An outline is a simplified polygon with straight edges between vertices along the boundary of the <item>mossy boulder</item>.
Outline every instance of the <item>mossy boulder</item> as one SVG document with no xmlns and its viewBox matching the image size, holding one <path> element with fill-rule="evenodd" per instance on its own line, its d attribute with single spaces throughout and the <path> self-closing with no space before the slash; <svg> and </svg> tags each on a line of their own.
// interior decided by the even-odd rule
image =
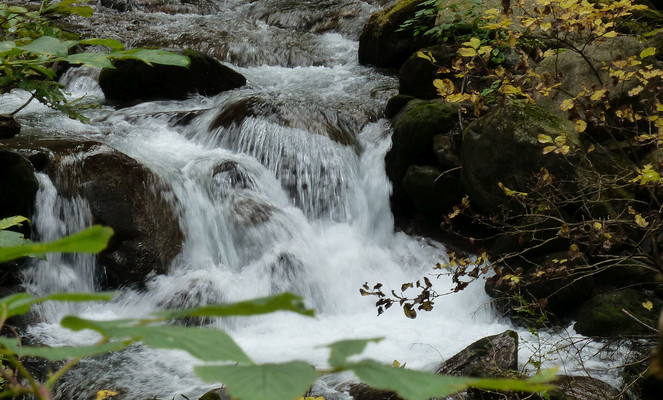
<svg viewBox="0 0 663 400">
<path fill-rule="evenodd" d="M 414 165 L 409 167 L 403 180 L 403 188 L 407 197 L 415 212 L 428 217 L 440 219 L 444 212 L 450 210 L 454 205 L 459 203 L 461 198 L 460 193 L 460 182 L 457 176 L 450 174 L 443 174 L 436 168 L 429 166 L 418 166 Z"/>
<path fill-rule="evenodd" d="M 434 44 L 436 40 L 422 35 L 415 37 L 411 31 L 399 29 L 402 23 L 413 17 L 418 7 L 424 0 L 399 0 L 390 7 L 375 13 L 369 18 L 360 36 L 358 57 L 361 64 L 368 64 L 380 67 L 397 68 L 401 66 L 410 55 L 422 47 L 426 47 Z"/>
<path fill-rule="evenodd" d="M 177 66 L 156 64 L 151 66 L 137 60 L 119 60 L 114 62 L 115 69 L 105 68 L 100 72 L 99 83 L 107 100 L 118 103 L 135 102 L 163 99 L 183 99 L 192 94 L 197 93 L 207 96 L 215 95 L 223 91 L 234 89 L 245 85 L 246 79 L 243 75 L 222 64 L 216 59 L 201 52 L 193 50 L 181 50 L 180 53 L 189 57 L 191 62 L 189 68 Z"/>
<path fill-rule="evenodd" d="M 415 96 L 404 95 L 399 94 L 390 98 L 388 101 L 384 111 L 385 117 L 390 119 L 395 117 L 410 101 L 415 99 Z"/>
<path fill-rule="evenodd" d="M 530 103 L 523 101 L 514 101 L 501 106 L 492 112 L 477 119 L 467 129 L 463 136 L 461 156 L 462 166 L 462 184 L 470 199 L 483 213 L 490 214 L 499 212 L 502 206 L 508 206 L 513 200 L 499 184 L 508 189 L 526 193 L 530 191 L 536 175 L 545 167 L 557 180 L 568 180 L 575 175 L 575 167 L 571 161 L 580 148 L 577 135 L 568 122 Z M 567 154 L 542 154 L 544 145 L 540 143 L 538 137 L 542 134 L 555 138 L 564 134 L 569 150 Z"/>
<path fill-rule="evenodd" d="M 662 302 L 635 289 L 628 288 L 601 294 L 583 305 L 578 313 L 574 328 L 578 333 L 589 336 L 611 337 L 625 335 L 636 335 L 651 332 L 624 314 L 621 310 L 625 310 L 649 326 L 655 327 Z M 642 305 L 647 301 L 652 301 L 653 308 L 649 310 Z"/>
<path fill-rule="evenodd" d="M 393 120 L 394 131 L 392 138 L 392 147 L 385 157 L 387 175 L 393 184 L 392 205 L 396 212 L 401 212 L 408 200 L 403 187 L 403 180 L 409 167 L 413 165 L 425 165 L 434 166 L 438 164 L 434 151 L 433 139 L 436 135 L 450 132 L 457 121 L 457 106 L 438 100 L 425 101 L 421 100 L 414 100 L 409 102 Z"/>
</svg>

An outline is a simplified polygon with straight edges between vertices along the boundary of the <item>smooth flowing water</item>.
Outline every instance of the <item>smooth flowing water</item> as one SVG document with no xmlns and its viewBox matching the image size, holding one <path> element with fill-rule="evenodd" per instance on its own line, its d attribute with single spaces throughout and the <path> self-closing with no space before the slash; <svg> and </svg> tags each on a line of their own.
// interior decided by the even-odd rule
<svg viewBox="0 0 663 400">
<path fill-rule="evenodd" d="M 38 309 L 42 322 L 31 327 L 29 333 L 42 343 L 59 346 L 94 342 L 96 336 L 89 332 L 72 333 L 57 325 L 62 316 L 73 313 L 95 319 L 144 316 L 177 298 L 181 306 L 238 300 L 289 291 L 302 295 L 318 315 L 313 319 L 285 313 L 211 322 L 228 333 L 258 362 L 304 360 L 321 367 L 326 364 L 327 350 L 321 346 L 339 339 L 385 337 L 379 344 L 371 344 L 364 355 L 389 363 L 396 359 L 412 368 L 429 369 L 477 339 L 510 328 L 492 311 L 481 284 L 438 300 L 434 312 L 421 314 L 416 320 L 408 320 L 396 309 L 377 317 L 373 299 L 360 296 L 359 289 L 365 281 L 395 288 L 430 273 L 432 266 L 446 258 L 444 245 L 395 232 L 389 206 L 390 184 L 384 172 L 384 156 L 390 146 L 390 124 L 380 116 L 387 99 L 397 91 L 395 76 L 357 64 L 357 37 L 365 20 L 385 2 L 339 1 L 218 1 L 210 15 L 172 15 L 135 12 L 125 20 L 158 22 L 123 34 L 132 45 L 153 34 L 169 45 L 199 35 L 199 48 L 216 54 L 247 77 L 248 86 L 210 98 L 194 96 L 185 101 L 158 101 L 118 110 L 105 106 L 87 112 L 93 123 L 85 126 L 34 103 L 21 113 L 24 135 L 51 135 L 79 137 L 100 141 L 140 161 L 172 187 L 185 240 L 182 251 L 173 263 L 168 274 L 153 277 L 142 291 L 126 289 L 111 303 L 84 305 L 51 304 Z M 210 389 L 193 375 L 192 366 L 200 362 L 181 352 L 152 350 L 136 346 L 119 354 L 83 362 L 57 389 L 60 399 L 92 399 L 98 389 L 120 389 L 126 399 L 169 398 L 183 394 L 192 399 Z M 25 274 L 29 290 L 41 294 L 64 290 L 91 291 L 97 289 L 100 269 L 92 256 L 53 256 L 46 262 L 39 262 Z M 41 240 L 55 238 L 91 225 L 89 206 L 83 199 L 62 199 L 47 176 L 39 174 L 40 188 L 34 219 L 35 232 Z M 64 78 L 72 97 L 93 96 L 90 101 L 103 104 L 103 95 L 95 80 L 95 70 L 72 70 Z M 253 105 L 256 112 L 239 122 L 210 129 L 219 113 L 243 101 Z M 28 98 L 27 93 L 15 92 L 2 96 L 0 113 L 12 110 Z M 317 384 L 316 390 L 328 399 L 349 397 L 333 389 L 336 383 L 330 379 Z M 345 11 L 331 30 L 314 29 L 321 15 Z M 169 123 L 174 112 L 201 110 L 188 126 Z M 450 289 L 451 282 L 444 277 L 434 282 L 441 292 Z M 119 18 L 115 11 L 98 11 L 96 19 Z M 104 27 L 112 35 L 121 22 Z"/>
</svg>

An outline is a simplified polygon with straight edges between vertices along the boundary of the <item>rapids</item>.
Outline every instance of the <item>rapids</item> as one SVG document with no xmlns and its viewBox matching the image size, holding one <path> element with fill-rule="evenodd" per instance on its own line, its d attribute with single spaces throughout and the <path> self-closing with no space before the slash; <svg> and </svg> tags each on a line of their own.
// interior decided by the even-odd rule
<svg viewBox="0 0 663 400">
<path fill-rule="evenodd" d="M 141 317 L 177 297 L 182 306 L 244 299 L 288 291 L 302 295 L 318 316 L 312 318 L 282 313 L 265 316 L 215 321 L 211 324 L 228 332 L 256 362 L 303 360 L 324 368 L 328 351 L 322 345 L 341 339 L 385 337 L 379 344 L 371 344 L 364 355 L 390 364 L 395 359 L 413 368 L 430 369 L 475 340 L 512 327 L 494 313 L 480 283 L 460 293 L 438 299 L 435 310 L 408 321 L 396 308 L 377 318 L 373 298 L 360 297 L 359 290 L 364 281 L 394 287 L 431 273 L 431 267 L 447 257 L 443 244 L 395 232 L 389 206 L 390 183 L 384 173 L 384 157 L 390 146 L 390 124 L 380 117 L 387 99 L 397 91 L 397 81 L 392 73 L 357 64 L 358 36 L 365 20 L 386 2 L 350 0 L 292 1 L 209 0 L 201 13 L 169 14 L 137 10 L 125 15 L 99 6 L 93 19 L 73 21 L 71 25 L 93 29 L 96 36 L 119 37 L 130 45 L 192 46 L 215 55 L 249 79 L 246 87 L 209 98 L 194 96 L 183 102 L 157 101 L 117 110 L 106 105 L 93 70 L 71 69 L 63 79 L 72 97 L 89 96 L 85 101 L 102 106 L 86 111 L 92 122 L 86 126 L 35 103 L 20 113 L 24 135 L 80 137 L 100 141 L 132 157 L 161 177 L 173 190 L 185 242 L 168 275 L 152 276 L 145 290 L 122 289 L 115 302 L 83 305 L 49 304 L 39 308 L 39 320 L 28 332 L 36 341 L 53 346 L 92 343 L 96 336 L 90 332 L 72 333 L 57 325 L 62 316 L 72 313 L 95 319 Z M 93 399 L 98 389 L 121 390 L 125 399 L 178 398 L 181 393 L 193 399 L 210 389 L 193 375 L 192 366 L 200 362 L 181 352 L 154 350 L 135 346 L 123 352 L 84 361 L 66 376 L 56 393 L 60 399 Z M 101 268 L 91 256 L 52 256 L 48 262 L 39 261 L 26 273 L 25 282 L 30 291 L 39 294 L 65 290 L 96 291 Z M 89 206 L 83 199 L 62 199 L 47 176 L 39 173 L 40 189 L 34 217 L 35 236 L 46 241 L 81 229 L 91 224 Z M 241 101 L 251 101 L 257 112 L 238 123 L 217 127 L 213 123 L 219 112 Z M 315 390 L 329 400 L 349 397 L 333 388 L 346 377 L 322 379 Z M 1 97 L 0 112 L 11 111 L 27 99 L 28 94 L 16 90 Z M 188 125 L 171 123 L 173 113 L 196 112 Z M 443 277 L 434 281 L 440 292 L 451 288 L 450 279 Z M 258 209 L 269 215 L 256 222 L 250 215 Z M 520 356 L 523 364 L 533 351 L 524 346 Z M 548 361 L 557 365 L 565 360 L 554 353 Z M 233 165 L 233 175 L 223 169 L 220 165 Z M 524 339 L 537 341 L 526 332 L 520 332 Z"/>
</svg>

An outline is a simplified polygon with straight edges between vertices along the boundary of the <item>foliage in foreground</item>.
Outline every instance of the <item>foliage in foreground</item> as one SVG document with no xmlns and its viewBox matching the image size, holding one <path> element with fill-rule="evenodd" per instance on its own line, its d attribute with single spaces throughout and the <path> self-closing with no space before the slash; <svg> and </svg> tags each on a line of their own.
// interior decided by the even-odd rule
<svg viewBox="0 0 663 400">
<path fill-rule="evenodd" d="M 525 380 L 471 378 L 440 375 L 383 365 L 372 360 L 349 361 L 349 357 L 360 354 L 368 344 L 381 339 L 347 340 L 330 344 L 329 370 L 318 371 L 308 363 L 301 361 L 260 364 L 253 361 L 233 340 L 227 333 L 212 328 L 165 325 L 167 321 L 187 317 L 219 317 L 256 315 L 278 311 L 289 311 L 312 317 L 313 311 L 306 308 L 301 298 L 289 293 L 228 304 L 210 305 L 179 310 L 157 311 L 149 318 L 99 321 L 70 316 L 63 318 L 60 325 L 73 331 L 92 330 L 99 334 L 100 339 L 95 344 L 72 347 L 46 347 L 22 346 L 18 337 L 0 337 L 0 354 L 8 366 L 1 370 L 5 383 L 0 393 L 0 397 L 13 397 L 30 393 L 40 400 L 51 399 L 50 391 L 59 379 L 82 358 L 121 350 L 139 342 L 151 348 L 184 350 L 204 363 L 195 367 L 194 372 L 205 382 L 223 382 L 229 392 L 234 398 L 246 400 L 292 400 L 305 393 L 320 374 L 350 370 L 362 381 L 376 388 L 394 391 L 407 400 L 424 400 L 434 397 L 443 397 L 471 387 L 493 390 L 535 392 L 546 391 L 556 372 L 549 371 Z M 49 252 L 84 252 L 93 253 L 103 250 L 112 234 L 111 228 L 96 226 L 70 236 L 48 243 L 33 243 L 5 230 L 28 221 L 21 216 L 0 220 L 0 262 L 28 255 L 44 256 Z M 5 326 L 8 318 L 28 313 L 33 305 L 49 301 L 75 302 L 112 300 L 113 293 L 66 293 L 35 297 L 27 293 L 18 293 L 0 299 L 0 326 Z M 68 360 L 61 368 L 51 373 L 45 382 L 38 382 L 25 367 L 21 361 L 23 357 L 36 357 L 51 361 Z M 2 237 L 11 237 L 16 245 L 6 245 Z"/>
<path fill-rule="evenodd" d="M 27 103 L 9 115 L 14 115 L 34 99 L 73 118 L 85 122 L 89 121 L 86 117 L 77 112 L 77 102 L 67 100 L 62 86 L 57 81 L 61 68 L 68 64 L 95 67 L 113 68 L 112 60 L 132 59 L 141 60 L 148 64 L 154 63 L 187 67 L 189 63 L 188 57 L 167 51 L 150 49 L 125 49 L 124 45 L 116 40 L 108 38 L 97 38 L 78 40 L 71 34 L 63 31 L 51 22 L 51 18 L 73 15 L 88 17 L 92 15 L 93 9 L 85 4 L 88 0 L 64 0 L 57 2 L 50 0 L 42 0 L 40 9 L 32 11 L 24 7 L 0 4 L 0 95 L 17 88 L 30 92 L 31 96 Z M 107 48 L 109 52 L 81 52 L 80 49 L 86 46 L 101 46 Z"/>
</svg>

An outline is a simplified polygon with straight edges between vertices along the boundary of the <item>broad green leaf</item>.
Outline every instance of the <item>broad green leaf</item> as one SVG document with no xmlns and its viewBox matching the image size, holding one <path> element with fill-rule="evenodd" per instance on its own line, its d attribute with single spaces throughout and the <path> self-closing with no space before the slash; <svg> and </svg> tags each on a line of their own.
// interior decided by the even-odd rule
<svg viewBox="0 0 663 400">
<path fill-rule="evenodd" d="M 63 301 L 76 302 L 99 301 L 107 301 L 112 299 L 115 294 L 114 292 L 101 292 L 99 293 L 59 293 L 41 297 L 35 297 L 28 293 L 19 293 L 9 296 L 0 299 L 0 309 L 7 309 L 7 317 L 28 313 L 32 305 L 48 301 Z"/>
<path fill-rule="evenodd" d="M 348 363 L 347 358 L 353 355 L 363 352 L 367 344 L 371 342 L 379 342 L 382 338 L 375 338 L 373 339 L 345 340 L 336 342 L 329 345 L 331 352 L 330 350 L 329 364 L 334 368 L 345 368 Z"/>
<path fill-rule="evenodd" d="M 23 357 L 27 356 L 44 358 L 50 361 L 55 361 L 64 360 L 75 357 L 88 357 L 100 354 L 119 351 L 127 347 L 132 343 L 131 341 L 121 342 L 115 342 L 89 346 L 65 347 L 38 347 L 20 346 L 18 340 L 14 338 L 10 338 L 0 337 L 0 344 L 8 349 L 18 356 Z"/>
<path fill-rule="evenodd" d="M 62 326 L 73 330 L 92 329 L 110 338 L 139 340 L 149 347 L 155 348 L 183 350 L 204 361 L 233 361 L 243 363 L 253 363 L 250 359 L 227 333 L 215 329 L 194 327 L 138 325 L 139 321 L 133 320 L 99 321 L 81 319 L 77 317 L 69 316 L 60 321 Z"/>
<path fill-rule="evenodd" d="M 38 54 L 43 54 L 58 57 L 67 57 L 69 48 L 71 48 L 78 43 L 75 41 L 60 41 L 59 39 L 49 36 L 43 36 L 19 48 L 25 51 Z"/>
<path fill-rule="evenodd" d="M 318 376 L 316 370 L 309 364 L 299 361 L 288 362 L 288 363 L 239 366 L 226 365 L 218 366 L 195 366 L 194 371 L 205 382 L 223 382 L 232 397 L 242 400 L 292 400 L 305 393 Z"/>
<path fill-rule="evenodd" d="M 11 41 L 2 41 L 4 42 L 0 42 L 0 52 L 5 52 L 14 49 L 16 46 L 15 42 Z"/>
<path fill-rule="evenodd" d="M 429 373 L 383 365 L 371 360 L 364 360 L 349 367 L 361 381 L 375 388 L 397 392 L 400 396 L 408 400 L 425 400 L 447 396 L 472 387 L 490 390 L 534 392 L 541 392 L 553 388 L 545 383 L 554 380 L 554 374 L 529 380 L 509 379 L 494 379 L 459 377 Z"/>
<path fill-rule="evenodd" d="M 74 5 L 86 3 L 86 1 L 76 0 L 63 0 L 53 4 L 43 10 L 43 13 L 59 13 L 65 15 L 75 14 L 79 15 L 83 17 L 90 17 L 94 11 L 91 7 L 87 6 Z"/>
<path fill-rule="evenodd" d="M 10 13 L 20 14 L 27 13 L 28 11 L 26 8 L 18 6 L 11 6 L 7 8 Z"/>
<path fill-rule="evenodd" d="M 188 57 L 176 53 L 163 50 L 147 49 L 133 49 L 110 53 L 110 56 L 120 59 L 138 59 L 150 65 L 153 63 L 158 64 L 170 65 L 188 67 L 190 63 L 190 61 Z"/>
<path fill-rule="evenodd" d="M 80 44 L 91 45 L 101 45 L 109 48 L 112 50 L 123 50 L 125 45 L 115 39 L 109 38 L 92 38 L 90 39 L 86 39 L 79 42 Z"/>
<path fill-rule="evenodd" d="M 277 295 L 227 304 L 210 305 L 181 310 L 172 310 L 155 312 L 154 314 L 166 318 L 201 317 L 249 316 L 254 315 L 269 313 L 277 311 L 290 311 L 309 316 L 314 316 L 314 311 L 306 308 L 302 298 L 291 293 L 283 293 Z"/>
<path fill-rule="evenodd" d="M 13 246 L 20 246 L 31 242 L 27 239 L 25 239 L 23 233 L 5 230 L 0 231 L 0 248 L 3 248 Z"/>
<path fill-rule="evenodd" d="M 0 262 L 8 261 L 14 259 L 26 256 L 35 255 L 40 255 L 51 252 L 72 253 L 97 253 L 106 248 L 108 241 L 114 232 L 111 228 L 96 225 L 77 233 L 51 242 L 41 243 L 31 243 L 18 246 L 0 248 Z"/>
<path fill-rule="evenodd" d="M 86 66 L 92 67 L 109 68 L 115 68 L 109 59 L 108 55 L 101 53 L 77 53 L 69 56 L 64 60 L 72 64 L 82 64 Z"/>
</svg>

